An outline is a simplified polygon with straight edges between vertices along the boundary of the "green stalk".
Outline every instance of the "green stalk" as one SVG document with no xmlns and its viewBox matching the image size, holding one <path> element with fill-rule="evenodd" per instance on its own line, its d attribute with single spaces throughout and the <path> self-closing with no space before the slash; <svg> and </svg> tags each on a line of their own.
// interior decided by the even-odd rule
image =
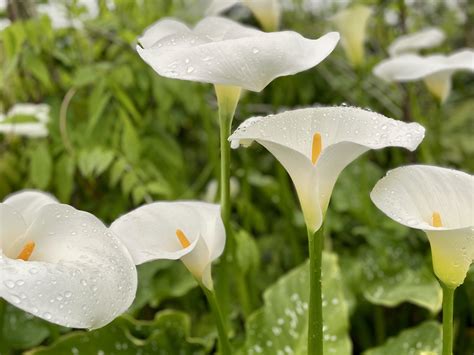
<svg viewBox="0 0 474 355">
<path fill-rule="evenodd" d="M 454 296 L 455 288 L 451 288 L 441 282 L 441 284 L 443 291 L 443 348 L 442 355 L 453 355 L 453 318 Z"/>
<path fill-rule="evenodd" d="M 322 264 L 323 236 L 323 229 L 321 225 L 319 230 L 314 233 L 308 230 L 309 254 L 310 260 L 310 290 L 309 311 L 308 334 L 308 355 L 323 355 L 323 326 L 322 303 L 322 272 L 321 274 Z"/>
<path fill-rule="evenodd" d="M 225 227 L 227 238 L 227 242 L 224 261 L 224 270 L 228 276 L 230 273 L 230 263 L 236 260 L 236 242 L 233 235 L 230 224 L 231 209 L 230 198 L 230 144 L 228 141 L 231 131 L 232 122 L 237 104 L 240 98 L 241 88 L 233 86 L 221 85 L 215 84 L 215 88 L 218 104 L 219 113 L 220 133 L 221 172 L 220 176 L 221 212 L 221 216 Z M 237 280 L 237 284 L 240 301 L 244 315 L 246 316 L 251 312 L 251 308 L 244 276 L 239 268 L 235 268 L 235 273 Z M 226 293 L 230 288 L 226 286 Z"/>
<path fill-rule="evenodd" d="M 219 342 L 219 349 L 221 355 L 231 355 L 232 352 L 228 337 L 228 333 L 225 324 L 220 307 L 219 306 L 216 296 L 214 292 L 208 289 L 203 285 L 201 283 L 201 288 L 205 294 L 212 312 L 215 319 L 216 324 L 218 332 Z"/>
</svg>

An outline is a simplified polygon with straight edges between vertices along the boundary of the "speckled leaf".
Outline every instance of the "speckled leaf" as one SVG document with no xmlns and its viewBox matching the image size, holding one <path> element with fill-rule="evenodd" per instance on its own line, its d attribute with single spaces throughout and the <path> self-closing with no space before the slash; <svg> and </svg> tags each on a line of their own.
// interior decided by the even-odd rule
<svg viewBox="0 0 474 355">
<path fill-rule="evenodd" d="M 424 355 L 432 353 L 436 354 L 440 354 L 442 349 L 442 345 L 441 341 L 442 337 L 442 332 L 441 325 L 434 321 L 427 321 L 418 326 L 401 332 L 397 337 L 391 338 L 383 345 L 379 347 L 371 349 L 365 352 L 364 355 L 397 355 L 401 354 L 412 355 Z"/>
<path fill-rule="evenodd" d="M 364 293 L 365 298 L 372 303 L 392 307 L 396 306 L 405 301 L 407 301 L 425 308 L 435 313 L 439 312 L 442 304 L 442 290 L 430 269 L 426 268 L 422 268 L 413 270 L 407 268 L 394 275 L 388 276 L 375 280 L 369 284 Z"/>
<path fill-rule="evenodd" d="M 33 349 L 25 354 L 29 355 L 84 354 L 112 355 L 117 354 L 143 355 L 194 354 L 198 355 L 206 353 L 205 347 L 199 339 L 189 337 L 190 321 L 188 315 L 175 311 L 165 311 L 157 314 L 153 321 L 139 321 L 126 317 L 120 317 L 106 327 L 92 331 L 79 331 L 67 334 L 48 347 Z"/>
<path fill-rule="evenodd" d="M 247 326 L 247 337 L 245 345 L 241 350 L 241 354 L 259 354 L 278 355 L 289 354 L 302 355 L 307 353 L 307 332 L 309 288 L 309 264 L 306 262 L 283 277 L 268 289 L 264 295 L 265 305 L 248 319 Z M 340 273 L 336 255 L 325 253 L 323 257 L 323 292 L 324 344 L 325 354 L 333 354 L 342 355 L 351 353 L 351 343 L 347 334 L 348 328 L 348 310 L 343 295 Z"/>
</svg>

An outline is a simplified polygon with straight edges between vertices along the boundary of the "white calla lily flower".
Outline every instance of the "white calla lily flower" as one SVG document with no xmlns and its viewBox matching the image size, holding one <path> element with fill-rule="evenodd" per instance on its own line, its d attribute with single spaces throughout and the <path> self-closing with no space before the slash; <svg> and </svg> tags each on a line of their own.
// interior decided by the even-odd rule
<svg viewBox="0 0 474 355">
<path fill-rule="evenodd" d="M 465 49 L 450 55 L 432 55 L 423 57 L 415 54 L 407 54 L 391 58 L 384 60 L 374 67 L 373 72 L 375 75 L 388 82 L 408 82 L 412 81 L 423 80 L 432 94 L 438 98 L 441 102 L 445 101 L 449 95 L 451 88 L 452 75 L 457 71 L 467 71 L 474 72 L 474 50 L 470 49 Z"/>
<path fill-rule="evenodd" d="M 445 35 L 443 31 L 438 28 L 427 28 L 420 31 L 411 34 L 405 35 L 399 37 L 389 46 L 388 51 L 391 56 L 397 56 L 403 54 L 412 53 L 416 53 L 422 49 L 431 48 L 437 46 L 442 43 L 445 39 Z"/>
<path fill-rule="evenodd" d="M 252 141 L 256 141 L 270 151 L 282 164 L 288 172 L 296 188 L 308 229 L 313 233 L 319 229 L 322 224 L 329 202 L 334 185 L 340 173 L 347 165 L 369 149 L 379 149 L 392 146 L 415 150 L 424 137 L 424 128 L 415 122 L 409 124 L 391 119 L 377 113 L 353 107 L 319 107 L 290 111 L 265 117 L 256 117 L 245 120 L 229 138 L 234 149 L 240 144 L 249 145 Z"/>
<path fill-rule="evenodd" d="M 104 326 L 126 310 L 134 300 L 137 284 L 137 274 L 132 258 L 125 248 L 100 220 L 88 213 L 60 203 L 51 195 L 36 191 L 24 191 L 12 195 L 0 204 L 0 297 L 17 307 L 47 321 L 69 327 L 94 329 Z"/>
<path fill-rule="evenodd" d="M 137 265 L 153 260 L 164 259 L 181 260 L 198 281 L 212 291 L 213 285 L 211 274 L 211 265 L 222 253 L 224 249 L 226 236 L 224 226 L 221 219 L 219 205 L 194 201 L 179 201 L 177 202 L 158 202 L 142 206 L 122 216 L 111 224 L 110 228 L 127 247 Z"/>
<path fill-rule="evenodd" d="M 8 111 L 7 115 L 0 115 L 0 133 L 26 136 L 29 137 L 44 137 L 48 135 L 47 123 L 50 121 L 50 109 L 49 105 L 43 104 L 38 104 L 22 103 L 20 104 L 16 104 Z"/>
<path fill-rule="evenodd" d="M 276 31 L 279 27 L 281 12 L 281 8 L 279 0 L 213 0 L 210 4 L 206 12 L 207 15 L 217 15 L 229 9 L 235 5 L 241 3 L 250 9 L 265 31 Z"/>
<path fill-rule="evenodd" d="M 339 34 L 335 32 L 329 33 L 316 40 L 306 39 L 296 32 L 288 31 L 267 33 L 241 25 L 231 20 L 219 17 L 207 17 L 199 22 L 192 30 L 182 23 L 171 19 L 163 19 L 150 26 L 138 40 L 143 47 L 137 46 L 137 50 L 142 59 L 147 63 L 160 75 L 171 78 L 209 83 L 228 86 L 233 86 L 259 92 L 277 77 L 294 74 L 313 67 L 326 58 L 333 50 L 339 39 Z"/>
<path fill-rule="evenodd" d="M 371 193 L 371 198 L 377 207 L 389 217 L 402 224 L 409 227 L 422 230 L 426 233 L 431 246 L 433 267 L 436 275 L 444 284 L 451 288 L 455 288 L 463 283 L 470 266 L 474 260 L 474 177 L 463 172 L 432 166 L 414 165 L 394 169 L 378 182 Z"/>
<path fill-rule="evenodd" d="M 372 13 L 371 8 L 363 5 L 356 5 L 343 10 L 333 16 L 331 20 L 334 24 L 341 35 L 341 42 L 344 49 L 349 60 L 354 67 L 360 66 L 364 60 L 364 45 L 366 37 L 366 29 L 368 20 Z"/>
</svg>

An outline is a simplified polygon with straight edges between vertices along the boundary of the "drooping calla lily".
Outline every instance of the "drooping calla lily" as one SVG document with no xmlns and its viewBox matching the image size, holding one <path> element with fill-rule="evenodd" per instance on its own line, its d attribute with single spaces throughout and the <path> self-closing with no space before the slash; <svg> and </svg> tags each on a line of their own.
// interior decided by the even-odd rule
<svg viewBox="0 0 474 355">
<path fill-rule="evenodd" d="M 53 196 L 37 191 L 24 191 L 9 196 L 0 206 L 0 297 L 17 307 L 48 321 L 68 327 L 93 329 L 104 326 L 126 310 L 131 304 L 135 296 L 137 281 L 136 269 L 132 259 L 127 250 L 102 222 L 92 215 L 64 204 L 60 204 Z"/>
<path fill-rule="evenodd" d="M 371 8 L 363 5 L 356 5 L 341 11 L 332 17 L 332 21 L 341 35 L 341 43 L 349 60 L 354 67 L 360 66 L 364 60 L 364 45 L 366 37 L 366 29 L 368 20 L 372 13 Z"/>
<path fill-rule="evenodd" d="M 445 35 L 443 31 L 438 28 L 427 28 L 417 32 L 399 37 L 388 47 L 389 54 L 392 56 L 397 56 L 403 54 L 412 53 L 416 53 L 422 49 L 431 48 L 437 46 L 442 43 L 445 39 Z"/>
<path fill-rule="evenodd" d="M 329 33 L 316 40 L 306 39 L 296 32 L 288 31 L 267 33 L 241 25 L 231 20 L 219 17 L 207 17 L 202 20 L 191 30 L 183 23 L 170 19 L 160 20 L 148 28 L 139 39 L 141 46 L 137 46 L 137 50 L 142 59 L 147 63 L 159 74 L 166 77 L 242 88 L 254 91 L 260 91 L 277 77 L 293 74 L 306 70 L 318 64 L 330 54 L 339 40 L 339 34 L 335 32 Z"/>
<path fill-rule="evenodd" d="M 389 217 L 402 224 L 409 227 L 422 230 L 426 233 L 431 246 L 433 267 L 436 275 L 445 285 L 454 288 L 463 283 L 469 268 L 474 259 L 474 177 L 466 173 L 454 170 L 432 166 L 414 165 L 394 169 L 378 182 L 371 193 L 371 198 L 377 207 Z"/>
<path fill-rule="evenodd" d="M 390 82 L 408 82 L 412 81 L 423 80 L 430 92 L 442 102 L 446 100 L 450 93 L 452 82 L 452 75 L 457 71 L 467 71 L 474 72 L 474 50 L 470 49 L 466 49 L 447 56 L 438 54 L 423 57 L 415 54 L 407 54 L 387 59 L 379 63 L 373 70 L 374 74 L 384 80 Z"/>
<path fill-rule="evenodd" d="M 235 5 L 241 3 L 249 8 L 262 26 L 265 31 L 276 31 L 279 27 L 281 12 L 281 8 L 279 0 L 212 0 L 206 12 L 209 15 L 217 15 L 229 9 Z"/>
<path fill-rule="evenodd" d="M 24 103 L 14 105 L 8 112 L 6 115 L 0 114 L 0 133 L 16 135 L 21 135 L 31 137 L 44 137 L 48 135 L 47 125 L 50 119 L 49 113 L 51 108 L 45 104 L 34 104 Z"/>
<path fill-rule="evenodd" d="M 329 202 L 334 185 L 341 171 L 351 162 L 369 149 L 379 149 L 390 146 L 403 147 L 414 151 L 424 136 L 424 128 L 416 123 L 408 124 L 388 118 L 380 114 L 353 107 L 319 107 L 290 111 L 265 117 L 254 117 L 244 121 L 230 137 L 232 147 L 236 148 L 240 144 L 247 146 L 253 141 L 257 141 L 272 153 L 282 164 L 288 172 L 296 188 L 308 229 L 313 233 L 320 228 Z"/>
<path fill-rule="evenodd" d="M 137 265 L 153 260 L 162 259 L 181 259 L 184 264 L 195 277 L 200 282 L 211 291 L 213 287 L 211 272 L 211 265 L 223 252 L 226 237 L 224 226 L 221 219 L 219 205 L 193 201 L 181 201 L 177 202 L 158 202 L 142 206 L 124 215 L 112 223 L 110 228 L 127 247 Z"/>
</svg>

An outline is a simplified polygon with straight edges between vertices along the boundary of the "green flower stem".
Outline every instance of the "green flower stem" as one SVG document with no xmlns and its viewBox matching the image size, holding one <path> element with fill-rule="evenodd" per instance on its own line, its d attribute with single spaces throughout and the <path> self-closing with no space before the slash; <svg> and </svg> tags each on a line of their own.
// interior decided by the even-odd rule
<svg viewBox="0 0 474 355">
<path fill-rule="evenodd" d="M 219 349 L 221 355 L 228 355 L 232 354 L 232 352 L 228 337 L 228 333 L 226 327 L 216 296 L 214 292 L 206 288 L 204 285 L 200 284 L 202 289 L 205 294 L 212 312 L 215 319 L 218 332 L 219 342 Z"/>
<path fill-rule="evenodd" d="M 220 133 L 221 172 L 220 177 L 221 209 L 221 215 L 225 228 L 227 237 L 224 263 L 226 263 L 223 270 L 227 270 L 226 275 L 230 274 L 230 263 L 236 260 L 236 242 L 232 233 L 230 222 L 231 211 L 230 198 L 230 144 L 228 141 L 231 131 L 232 122 L 237 104 L 240 98 L 241 88 L 233 86 L 221 85 L 216 84 L 215 88 L 218 104 L 219 113 Z M 250 313 L 251 308 L 244 276 L 239 268 L 234 268 L 234 273 L 237 280 L 238 293 L 244 315 L 246 316 Z M 228 286 L 226 292 L 230 291 Z"/>
<path fill-rule="evenodd" d="M 443 311 L 443 348 L 442 355 L 453 355 L 453 316 L 454 296 L 455 288 L 451 288 L 440 282 L 443 290 L 443 305 L 442 303 Z"/>
<path fill-rule="evenodd" d="M 322 227 L 314 233 L 308 230 L 309 251 L 310 263 L 310 289 L 309 312 L 308 335 L 308 355 L 323 355 L 323 326 L 322 303 L 322 261 L 323 239 L 323 228 Z"/>
</svg>

